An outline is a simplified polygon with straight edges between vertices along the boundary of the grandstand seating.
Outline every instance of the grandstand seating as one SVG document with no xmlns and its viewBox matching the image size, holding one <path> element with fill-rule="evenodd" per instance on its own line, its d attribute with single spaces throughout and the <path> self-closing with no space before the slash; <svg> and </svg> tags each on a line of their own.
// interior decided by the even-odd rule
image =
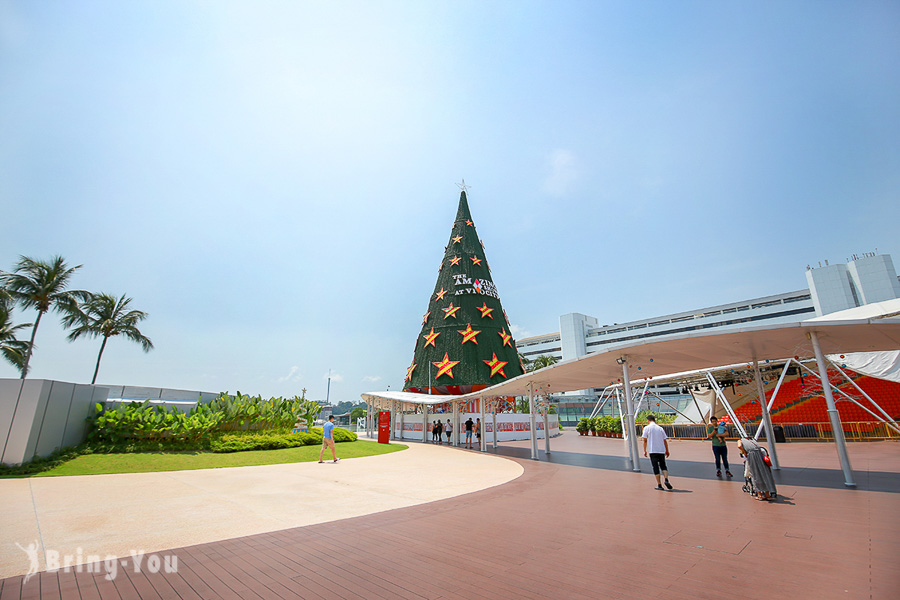
<svg viewBox="0 0 900 600">
<path fill-rule="evenodd" d="M 824 423 L 829 421 L 821 384 L 817 377 L 805 373 L 804 378 L 798 378 L 785 382 L 781 387 L 771 412 L 773 423 Z M 900 383 L 861 375 L 848 371 L 848 375 L 889 414 L 896 420 L 900 420 Z M 849 422 L 867 422 L 876 420 L 873 416 L 838 393 L 834 393 L 835 402 L 842 421 Z M 829 370 L 829 378 L 831 382 L 863 405 L 880 414 L 860 393 L 835 370 Z M 758 402 L 744 404 L 734 411 L 742 423 L 757 423 L 761 418 L 761 408 Z M 771 397 L 774 386 L 766 394 L 767 402 Z"/>
</svg>

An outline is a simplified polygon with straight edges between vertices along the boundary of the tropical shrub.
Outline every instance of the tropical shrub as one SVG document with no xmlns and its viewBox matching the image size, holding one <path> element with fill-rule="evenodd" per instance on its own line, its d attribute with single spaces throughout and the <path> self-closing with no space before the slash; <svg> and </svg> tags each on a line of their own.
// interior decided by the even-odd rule
<svg viewBox="0 0 900 600">
<path fill-rule="evenodd" d="M 265 450 L 298 447 L 306 445 L 313 445 L 317 444 L 316 436 L 306 433 L 292 433 L 280 431 L 269 431 L 267 432 L 227 433 L 217 436 L 210 440 L 209 448 L 214 452 L 222 453 L 252 450 Z"/>
<path fill-rule="evenodd" d="M 343 428 L 335 427 L 332 433 L 335 443 L 354 441 L 358 440 L 358 435 L 355 433 Z M 317 437 L 317 444 L 322 442 L 324 432 L 322 427 L 312 427 L 309 432 Z"/>
<path fill-rule="evenodd" d="M 215 432 L 234 432 L 291 430 L 298 421 L 314 421 L 322 407 L 315 402 L 306 400 L 304 396 L 285 399 L 280 397 L 263 400 L 261 396 L 251 397 L 237 392 L 233 397 L 224 392 L 209 403 L 199 402 L 188 411 L 184 412 L 173 406 L 150 404 L 150 400 L 107 407 L 96 403 L 91 440 L 113 442 L 126 439 L 198 441 Z"/>
</svg>

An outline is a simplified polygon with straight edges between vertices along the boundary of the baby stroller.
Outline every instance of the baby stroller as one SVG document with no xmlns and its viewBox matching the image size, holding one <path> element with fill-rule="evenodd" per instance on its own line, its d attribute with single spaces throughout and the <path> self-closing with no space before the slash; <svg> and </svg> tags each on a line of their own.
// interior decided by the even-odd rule
<svg viewBox="0 0 900 600">
<path fill-rule="evenodd" d="M 742 490 L 755 498 L 759 498 L 759 493 L 754 482 L 753 470 L 758 470 L 758 477 L 764 477 L 770 489 L 769 496 L 770 499 L 775 499 L 777 496 L 775 485 L 771 473 L 771 460 L 765 447 L 755 446 L 759 449 L 746 455 L 744 476 L 745 480 Z"/>
</svg>

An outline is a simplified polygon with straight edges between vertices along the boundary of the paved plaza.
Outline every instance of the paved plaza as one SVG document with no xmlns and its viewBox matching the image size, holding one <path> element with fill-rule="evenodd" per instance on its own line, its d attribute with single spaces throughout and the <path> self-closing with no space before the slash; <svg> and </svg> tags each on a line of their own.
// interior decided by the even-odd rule
<svg viewBox="0 0 900 600">
<path fill-rule="evenodd" d="M 670 468 L 674 491 L 656 492 L 648 461 L 642 461 L 642 475 L 626 470 L 622 440 L 581 436 L 568 432 L 553 441 L 549 461 L 540 442 L 540 461 L 530 461 L 528 442 L 505 443 L 489 454 L 414 442 L 408 451 L 323 465 L 313 463 L 157 474 L 142 502 L 134 492 L 138 475 L 125 475 L 0 481 L 0 496 L 8 517 L 1 525 L 3 543 L 16 542 L 31 522 L 48 550 L 48 539 L 61 540 L 60 553 L 81 542 L 85 553 L 111 551 L 126 558 L 116 561 L 114 578 L 82 568 L 44 572 L 24 582 L 20 574 L 1 581 L 0 600 L 32 598 L 338 599 L 615 598 L 897 598 L 900 579 L 900 444 L 883 441 L 848 445 L 858 489 L 845 489 L 834 445 L 814 443 L 780 444 L 779 500 L 773 504 L 754 501 L 741 490 L 741 463 L 733 443 L 729 445 L 735 480 L 717 479 L 708 442 L 673 441 Z M 124 548 L 147 550 L 138 573 Z M 20 573 L 28 570 L 28 562 L 3 553 L 3 569 L 15 559 Z M 112 492 L 89 498 L 103 477 Z M 160 565 L 176 557 L 178 570 L 167 574 Z M 117 518 L 89 520 L 100 508 Z"/>
</svg>

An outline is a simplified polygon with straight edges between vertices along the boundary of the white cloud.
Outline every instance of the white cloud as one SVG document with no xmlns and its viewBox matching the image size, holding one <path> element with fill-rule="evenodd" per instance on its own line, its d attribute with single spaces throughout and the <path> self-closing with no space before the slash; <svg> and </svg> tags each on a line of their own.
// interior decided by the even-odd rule
<svg viewBox="0 0 900 600">
<path fill-rule="evenodd" d="M 567 193 L 577 176 L 577 161 L 575 155 L 570 151 L 563 149 L 555 149 L 550 154 L 547 159 L 546 169 L 548 173 L 543 182 L 542 187 L 543 191 L 554 196 L 561 196 Z"/>
<path fill-rule="evenodd" d="M 510 324 L 510 332 L 516 340 L 532 336 L 531 332 L 530 332 L 515 324 Z"/>
<path fill-rule="evenodd" d="M 335 383 L 344 381 L 343 380 L 343 376 L 338 373 L 327 373 L 323 375 L 323 379 L 327 380 L 330 376 L 331 381 Z"/>
<path fill-rule="evenodd" d="M 278 378 L 276 382 L 299 381 L 303 375 L 299 371 L 299 366 L 292 366 L 289 372 L 286 376 Z"/>
<path fill-rule="evenodd" d="M 383 378 L 380 376 L 366 376 L 364 377 L 363 377 L 362 381 L 367 382 L 371 382 L 373 383 L 381 380 Z"/>
</svg>

